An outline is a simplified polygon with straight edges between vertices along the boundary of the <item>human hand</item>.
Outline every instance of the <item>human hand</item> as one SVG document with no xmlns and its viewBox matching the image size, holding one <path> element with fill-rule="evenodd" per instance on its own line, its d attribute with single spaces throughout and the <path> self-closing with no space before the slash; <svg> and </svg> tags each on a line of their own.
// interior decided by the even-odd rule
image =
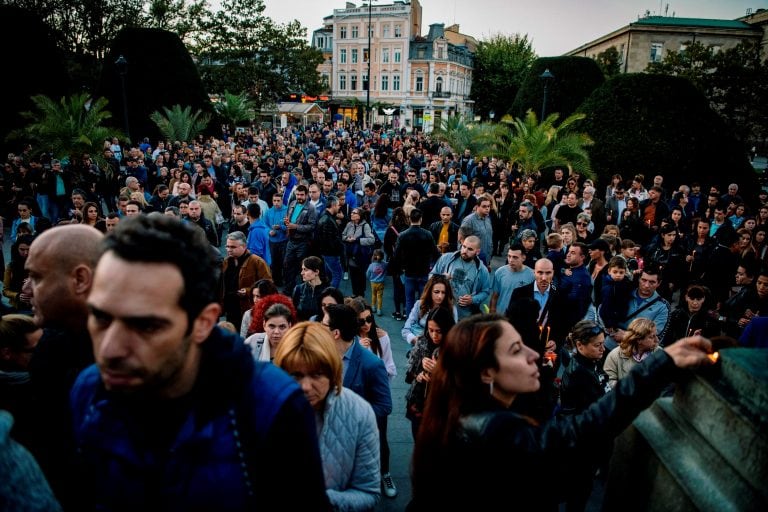
<svg viewBox="0 0 768 512">
<path fill-rule="evenodd" d="M 616 329 L 612 336 L 617 343 L 621 343 L 621 342 L 624 338 L 626 335 L 626 331 L 625 331 L 621 329 Z"/>
<path fill-rule="evenodd" d="M 371 344 L 371 342 L 370 338 L 366 338 L 368 337 L 364 338 L 360 338 L 359 341 L 360 345 L 361 345 L 366 348 L 370 348 Z"/>
<path fill-rule="evenodd" d="M 459 305 L 463 307 L 471 306 L 472 302 L 472 296 L 467 294 L 462 296 L 459 299 Z"/>
<path fill-rule="evenodd" d="M 433 358 L 428 357 L 424 357 L 423 359 L 422 357 L 422 365 L 425 371 L 429 372 L 433 372 L 436 367 L 437 363 L 437 361 Z"/>
<path fill-rule="evenodd" d="M 712 360 L 707 356 L 712 350 L 712 345 L 709 340 L 700 336 L 694 336 L 681 339 L 669 346 L 663 349 L 673 360 L 676 366 L 683 368 L 689 368 L 712 364 Z"/>
<path fill-rule="evenodd" d="M 556 344 L 554 340 L 548 340 L 545 345 L 545 351 L 550 352 L 554 352 L 556 348 Z"/>
</svg>

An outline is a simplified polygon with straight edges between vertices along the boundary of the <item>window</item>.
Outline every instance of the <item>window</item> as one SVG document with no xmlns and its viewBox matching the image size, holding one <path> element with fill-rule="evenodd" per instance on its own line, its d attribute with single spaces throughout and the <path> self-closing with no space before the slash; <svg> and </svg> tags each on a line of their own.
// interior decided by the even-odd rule
<svg viewBox="0 0 768 512">
<path fill-rule="evenodd" d="M 351 27 L 351 38 L 355 39 L 358 38 L 358 34 L 359 28 L 357 25 L 355 25 Z"/>
<path fill-rule="evenodd" d="M 394 28 L 394 37 L 398 38 L 402 37 L 402 29 L 401 25 L 395 25 Z"/>
<path fill-rule="evenodd" d="M 388 91 L 389 89 L 389 84 L 388 75 L 382 75 L 381 78 L 381 90 L 384 91 Z"/>
<path fill-rule="evenodd" d="M 400 63 L 401 61 L 401 50 L 400 48 L 396 48 L 395 50 L 394 48 L 394 62 L 396 63 Z"/>
<path fill-rule="evenodd" d="M 663 55 L 663 43 L 651 43 L 649 60 L 652 62 L 661 62 Z"/>
<path fill-rule="evenodd" d="M 369 50 L 368 48 L 364 48 L 363 51 L 363 62 L 366 62 L 366 64 L 369 60 Z"/>
<path fill-rule="evenodd" d="M 389 48 L 385 48 L 383 49 L 382 50 L 382 63 L 389 63 L 390 59 L 390 52 Z"/>
<path fill-rule="evenodd" d="M 437 49 L 437 57 L 435 58 L 442 59 L 443 59 L 443 50 L 444 50 L 442 46 L 438 46 Z"/>
<path fill-rule="evenodd" d="M 347 62 L 347 50 L 345 49 L 340 49 L 339 52 L 340 52 L 339 56 L 340 64 L 346 64 Z"/>
<path fill-rule="evenodd" d="M 357 76 L 356 74 L 352 74 L 350 78 L 350 90 L 357 90 Z"/>
<path fill-rule="evenodd" d="M 443 79 L 442 77 L 438 77 L 436 80 L 435 87 L 435 92 L 440 93 L 442 92 L 443 83 Z"/>
<path fill-rule="evenodd" d="M 393 75 L 392 80 L 392 90 L 395 91 L 399 91 L 400 89 L 400 75 L 395 74 L 397 75 Z"/>
<path fill-rule="evenodd" d="M 390 36 L 390 26 L 389 24 L 386 24 L 382 25 L 382 37 L 385 38 L 389 38 Z"/>
<path fill-rule="evenodd" d="M 340 75 L 339 76 L 339 89 L 342 90 L 346 90 L 346 76 L 342 74 Z"/>
<path fill-rule="evenodd" d="M 619 64 L 622 65 L 624 64 L 625 52 L 625 45 L 623 42 L 620 46 L 619 51 Z"/>
<path fill-rule="evenodd" d="M 362 90 L 368 90 L 369 85 L 367 72 L 362 75 Z"/>
<path fill-rule="evenodd" d="M 346 39 L 347 35 L 347 27 L 345 26 L 340 26 L 339 31 L 339 38 L 342 39 Z"/>
<path fill-rule="evenodd" d="M 358 49 L 354 48 L 351 51 L 351 63 L 353 64 L 358 63 Z"/>
<path fill-rule="evenodd" d="M 418 92 L 423 92 L 424 82 L 423 76 L 419 75 L 417 75 L 415 81 L 415 91 Z"/>
</svg>

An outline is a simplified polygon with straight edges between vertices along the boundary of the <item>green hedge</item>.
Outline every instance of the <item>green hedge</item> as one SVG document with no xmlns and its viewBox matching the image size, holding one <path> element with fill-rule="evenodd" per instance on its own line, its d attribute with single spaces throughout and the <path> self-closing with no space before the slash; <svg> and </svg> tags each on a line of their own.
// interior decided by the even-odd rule
<svg viewBox="0 0 768 512">
<path fill-rule="evenodd" d="M 561 121 L 574 113 L 577 109 L 590 94 L 605 81 L 604 76 L 597 64 L 591 58 L 581 57 L 544 57 L 536 60 L 532 65 L 528 74 L 518 92 L 509 113 L 517 118 L 524 117 L 527 110 L 532 109 L 540 118 L 542 109 L 544 85 L 540 76 L 547 68 L 555 76 L 548 85 L 546 114 L 559 113 Z"/>
<path fill-rule="evenodd" d="M 119 33 L 113 42 L 111 51 L 105 60 L 96 94 L 109 98 L 109 108 L 113 114 L 113 124 L 121 129 L 124 125 L 120 78 L 114 63 L 122 54 L 128 62 L 125 80 L 131 137 L 134 142 L 148 136 L 153 143 L 160 137 L 159 128 L 148 118 L 151 113 L 174 105 L 191 106 L 193 112 L 199 109 L 212 114 L 213 110 L 197 69 L 186 47 L 176 34 L 159 29 L 127 28 Z"/>
<path fill-rule="evenodd" d="M 725 186 L 731 182 L 738 182 L 745 194 L 757 194 L 757 177 L 741 147 L 717 113 L 710 108 L 707 100 L 687 79 L 663 75 L 641 74 L 627 74 L 614 77 L 592 93 L 578 110 L 586 114 L 586 118 L 578 124 L 578 129 L 589 134 L 595 142 L 589 149 L 592 167 L 604 186 L 612 174 L 619 173 L 627 180 L 637 173 L 645 174 L 647 184 L 655 174 L 665 175 L 665 189 L 677 188 L 681 183 L 699 182 L 706 194 L 709 185 Z"/>
</svg>

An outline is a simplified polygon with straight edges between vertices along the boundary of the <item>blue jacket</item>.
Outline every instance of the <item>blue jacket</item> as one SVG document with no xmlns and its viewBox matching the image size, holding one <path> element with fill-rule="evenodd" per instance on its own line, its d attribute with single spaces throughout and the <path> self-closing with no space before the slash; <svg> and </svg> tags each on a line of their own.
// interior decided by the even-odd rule
<svg viewBox="0 0 768 512">
<path fill-rule="evenodd" d="M 186 396 L 177 400 L 153 400 L 143 397 L 115 396 L 104 389 L 96 365 L 92 366 L 81 373 L 71 393 L 74 430 L 81 466 L 83 470 L 81 495 L 93 503 L 89 509 L 106 510 L 232 511 L 277 506 L 271 499 L 284 503 L 288 495 L 292 506 L 309 509 L 328 509 L 313 412 L 294 380 L 279 368 L 267 363 L 256 363 L 238 335 L 216 328 L 203 344 L 201 364 L 193 390 Z"/>
<path fill-rule="evenodd" d="M 372 407 L 377 417 L 385 417 L 392 413 L 392 401 L 388 375 L 383 360 L 354 341 L 344 356 L 345 370 L 343 380 L 343 387 L 350 389 L 365 399 Z"/>
<path fill-rule="evenodd" d="M 284 222 L 285 216 L 287 215 L 288 209 L 284 204 L 280 209 L 272 207 L 267 210 L 262 217 L 262 219 L 268 228 L 268 232 L 272 230 L 275 225 L 279 226 L 274 236 L 270 235 L 269 237 L 269 241 L 275 243 L 283 242 L 287 240 L 287 229 Z"/>
<path fill-rule="evenodd" d="M 261 219 L 257 219 L 250 226 L 247 239 L 247 249 L 252 253 L 261 257 L 266 261 L 268 265 L 271 265 L 271 255 L 269 245 L 269 241 L 268 228 Z"/>
</svg>

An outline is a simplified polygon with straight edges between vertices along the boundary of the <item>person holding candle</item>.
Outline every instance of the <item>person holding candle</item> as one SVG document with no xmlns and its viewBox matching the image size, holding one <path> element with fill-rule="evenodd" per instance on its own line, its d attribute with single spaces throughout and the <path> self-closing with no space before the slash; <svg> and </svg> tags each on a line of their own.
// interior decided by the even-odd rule
<svg viewBox="0 0 768 512">
<path fill-rule="evenodd" d="M 676 369 L 710 365 L 706 354 L 712 350 L 709 341 L 700 337 L 686 338 L 650 356 L 610 392 L 594 403 L 584 412 L 555 419 L 550 418 L 539 424 L 517 412 L 516 405 L 520 399 L 540 389 L 538 354 L 523 343 L 524 338 L 505 318 L 498 315 L 474 315 L 463 320 L 451 329 L 442 344 L 436 370 L 431 374 L 430 388 L 415 445 L 412 463 L 412 499 L 407 510 L 491 510 L 516 495 L 520 496 L 521 507 L 539 510 L 556 510 L 565 490 L 559 483 L 572 477 L 572 470 L 581 468 L 585 458 L 595 458 L 595 449 L 610 444 L 642 410 L 651 404 L 670 380 L 682 373 Z M 524 507 L 530 500 L 534 500 L 535 506 Z M 515 460 L 514 464 L 497 462 Z"/>
</svg>

